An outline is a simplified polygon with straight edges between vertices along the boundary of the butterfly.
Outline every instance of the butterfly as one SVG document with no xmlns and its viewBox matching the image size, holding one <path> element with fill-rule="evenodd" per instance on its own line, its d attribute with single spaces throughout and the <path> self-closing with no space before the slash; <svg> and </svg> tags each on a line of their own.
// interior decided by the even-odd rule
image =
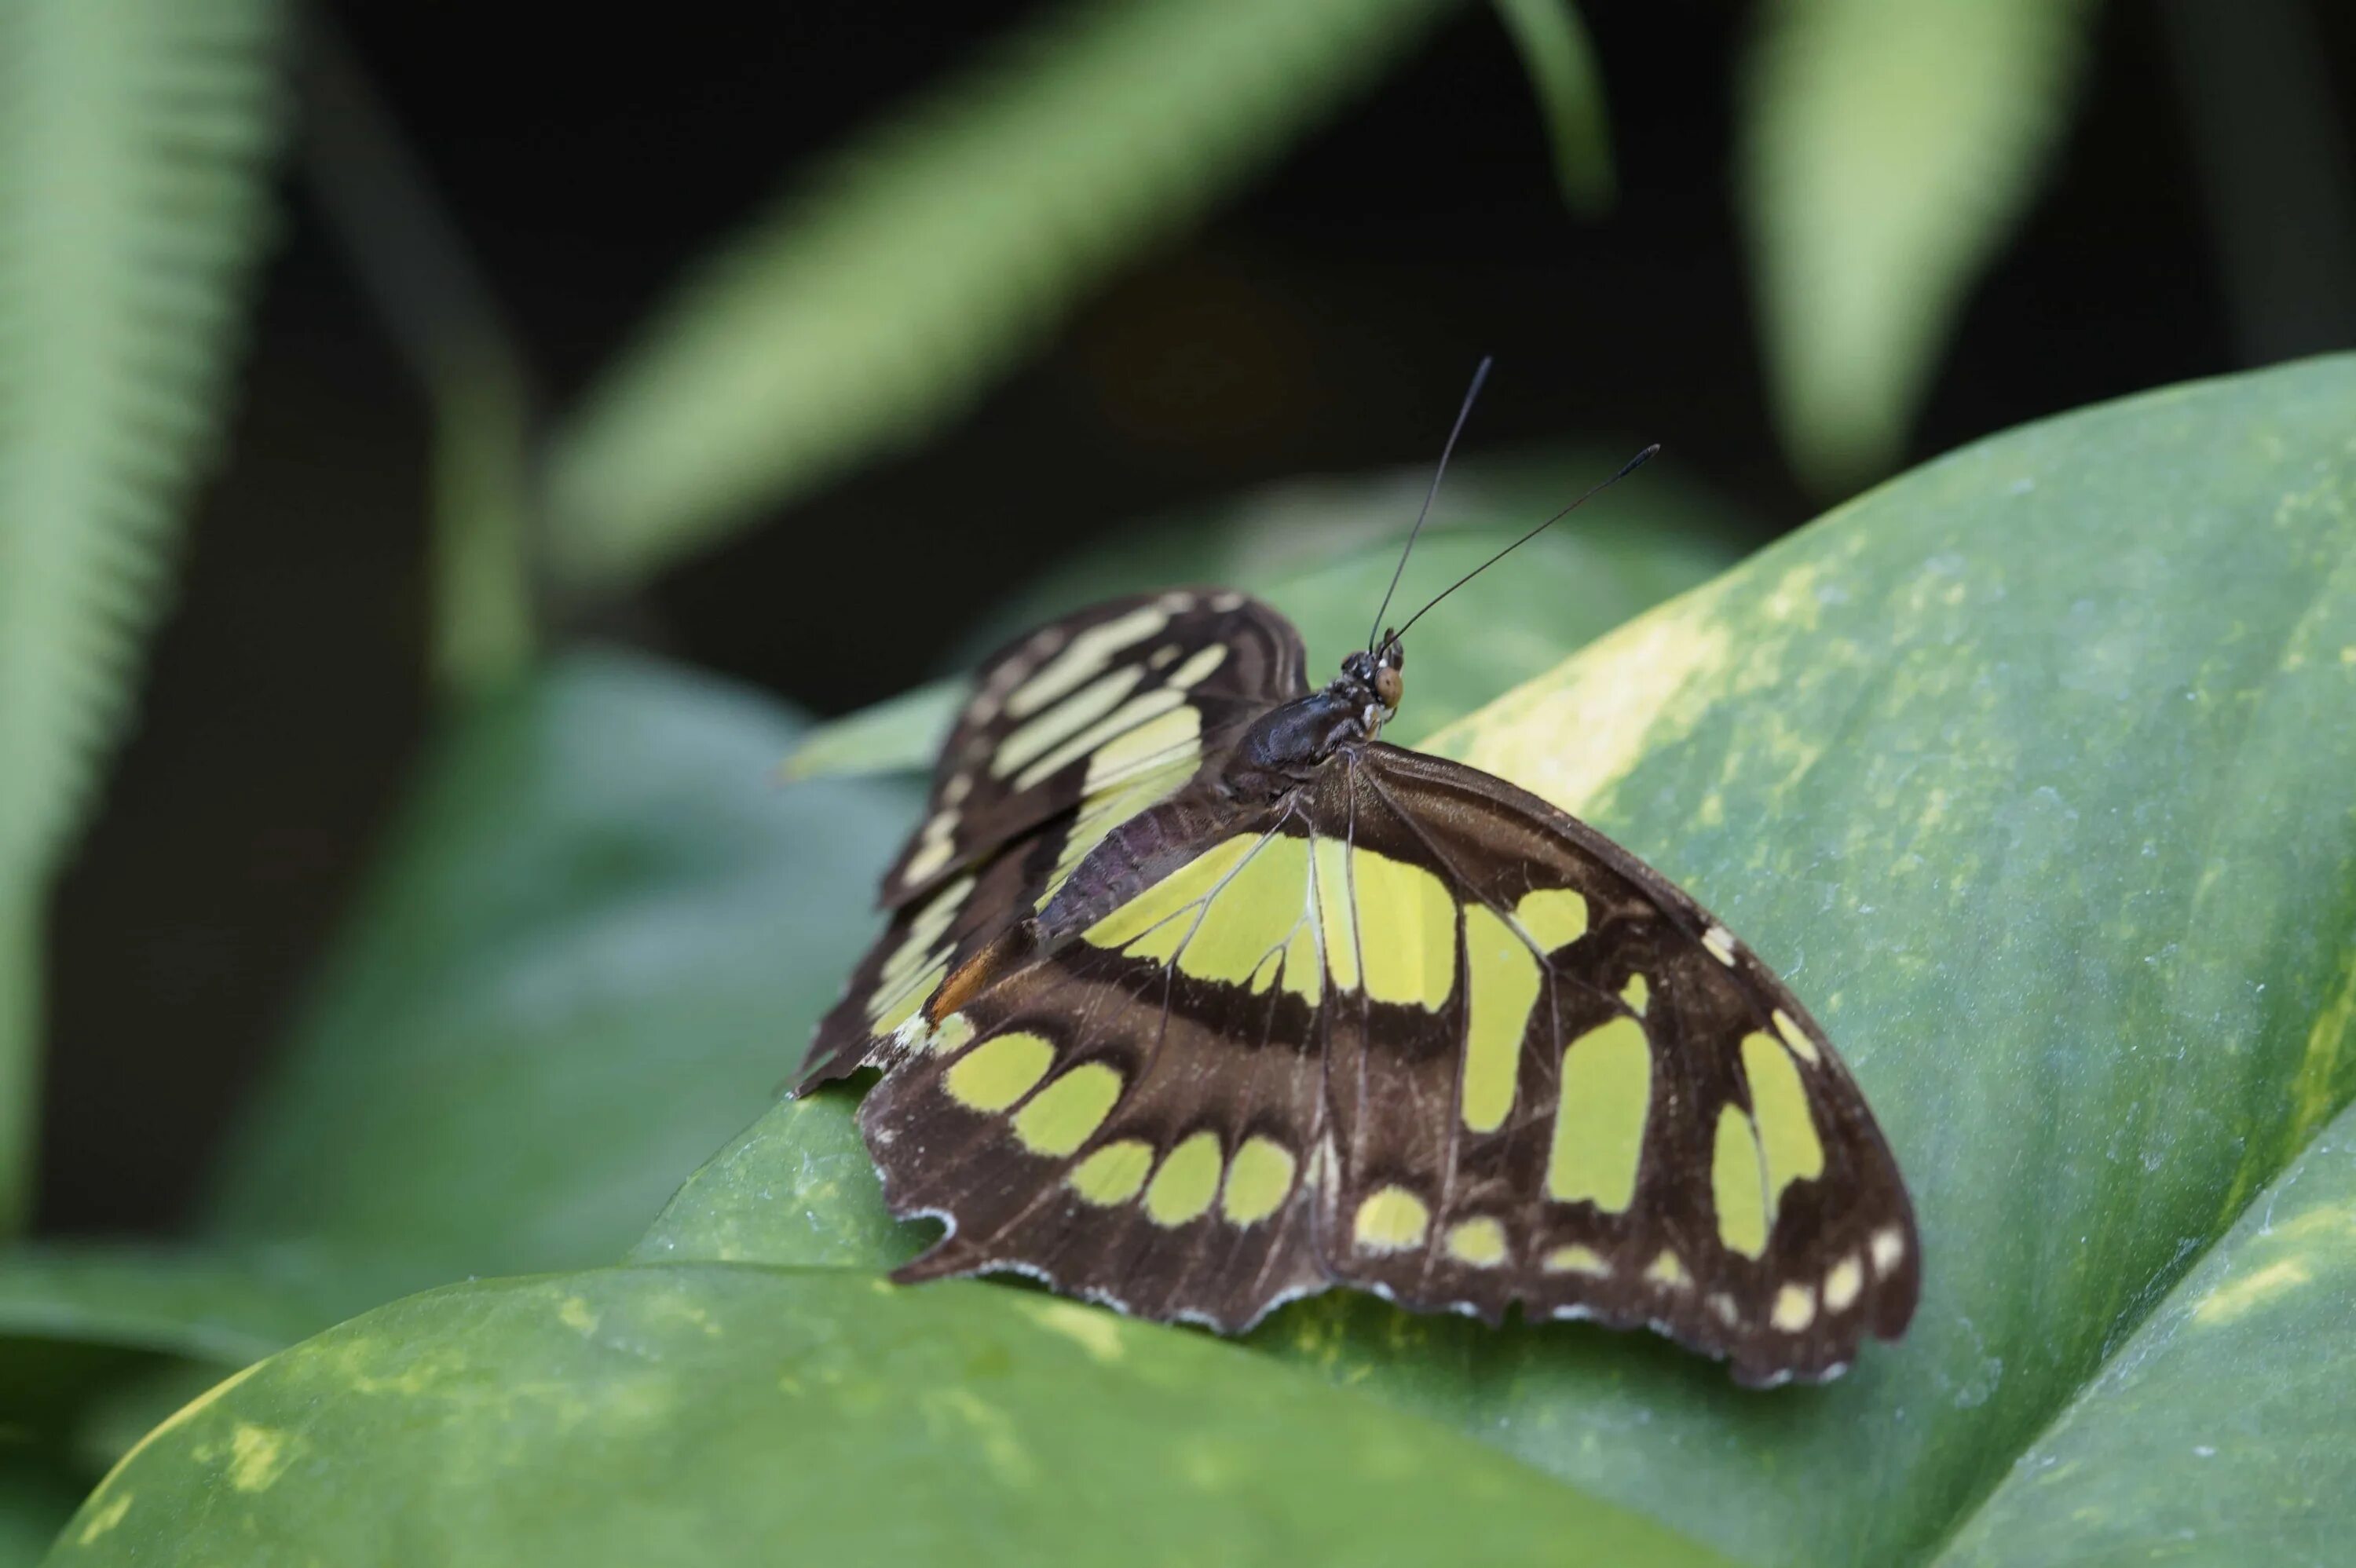
<svg viewBox="0 0 2356 1568">
<path fill-rule="evenodd" d="M 891 923 L 819 1028 L 795 1092 L 868 1068 L 883 1070 L 858 1118 L 894 1214 L 941 1220 L 948 1233 L 894 1277 L 906 1282 L 1004 1270 L 1138 1316 L 1240 1333 L 1284 1301 L 1344 1285 L 1412 1308 L 1653 1327 L 1757 1384 L 1837 1375 L 1868 1333 L 1896 1339 L 1919 1295 L 1919 1238 L 1899 1168 L 1857 1085 L 1803 1004 L 1747 947 L 1679 888 L 1590 826 L 1496 776 L 1379 741 L 1404 698 L 1404 645 L 1396 632 L 1349 654 L 1334 679 L 1311 689 L 1300 633 L 1267 603 L 1215 588 L 1133 596 L 1087 609 L 1019 637 L 986 661 L 939 758 L 926 814 L 882 884 Z"/>
</svg>

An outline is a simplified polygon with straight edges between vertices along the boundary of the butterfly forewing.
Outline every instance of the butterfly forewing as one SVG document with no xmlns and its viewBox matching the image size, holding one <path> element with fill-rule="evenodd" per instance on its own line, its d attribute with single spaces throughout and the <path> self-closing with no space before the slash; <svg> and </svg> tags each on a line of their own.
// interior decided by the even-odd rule
<svg viewBox="0 0 2356 1568">
<path fill-rule="evenodd" d="M 1301 643 L 1290 624 L 1268 607 L 1230 591 L 1174 591 L 1105 603 L 1019 638 L 985 661 L 937 767 L 924 816 L 884 879 L 879 895 L 892 923 L 854 972 L 842 999 L 821 1024 L 798 1083 L 805 1086 L 889 1060 L 890 1041 L 913 1019 L 946 976 L 1041 904 L 1108 830 L 1180 789 L 1253 718 L 1301 692 Z"/>
</svg>

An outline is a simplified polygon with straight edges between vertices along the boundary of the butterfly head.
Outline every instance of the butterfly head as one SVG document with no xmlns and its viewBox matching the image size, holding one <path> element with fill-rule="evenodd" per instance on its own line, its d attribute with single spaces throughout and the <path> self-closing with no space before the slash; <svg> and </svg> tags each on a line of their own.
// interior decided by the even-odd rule
<svg viewBox="0 0 2356 1568">
<path fill-rule="evenodd" d="M 1403 646 L 1395 634 L 1387 633 L 1374 652 L 1353 651 L 1344 660 L 1341 677 L 1333 684 L 1334 691 L 1360 698 L 1368 739 L 1395 715 L 1403 697 Z"/>
</svg>

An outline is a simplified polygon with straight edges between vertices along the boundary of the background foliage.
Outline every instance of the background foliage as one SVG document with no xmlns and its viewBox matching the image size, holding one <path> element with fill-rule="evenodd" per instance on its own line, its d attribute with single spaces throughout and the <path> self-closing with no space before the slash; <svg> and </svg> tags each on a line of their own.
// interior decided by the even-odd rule
<svg viewBox="0 0 2356 1568">
<path fill-rule="evenodd" d="M 2336 737 L 2356 660 L 2348 579 L 2356 371 L 2345 358 L 2101 407 L 1942 458 L 1743 561 L 1784 520 L 1936 446 L 2105 391 L 2351 338 L 2356 236 L 2329 66 L 2344 17 L 2267 0 L 2222 34 L 2178 6 L 1784 0 L 1643 23 L 1553 0 L 1072 5 L 887 36 L 803 17 L 785 56 L 709 36 L 633 35 L 634 94 L 590 73 L 564 149 L 486 132 L 442 50 L 422 78 L 387 12 L 290 13 L 267 0 L 0 0 L 0 1223 L 20 1235 L 38 1157 L 52 1175 L 44 1232 L 0 1259 L 0 1557 L 79 1559 L 348 1557 L 391 1529 L 432 1560 L 755 1558 L 783 1532 L 852 1563 L 961 1544 L 1023 1562 L 1086 1558 L 1109 1528 L 1238 1561 L 1339 1561 L 1364 1541 L 1507 1561 L 1580 1540 L 1600 1561 L 1908 1561 L 2225 1555 L 2254 1533 L 2319 1562 L 2348 1531 L 2347 1430 L 2322 1372 L 2349 1340 L 2351 769 Z M 1428 624 L 1405 729 L 1589 813 L 1714 903 L 1815 1000 L 1876 1100 L 1922 1195 L 1933 1272 L 1917 1331 L 1836 1387 L 1758 1399 L 1657 1344 L 1408 1319 L 1365 1300 L 1307 1303 L 1240 1348 L 990 1285 L 877 1295 L 872 1270 L 905 1253 L 836 1097 L 760 1114 L 866 933 L 852 918 L 913 807 L 904 777 L 770 782 L 788 751 L 814 775 L 920 759 L 957 671 L 994 637 L 1094 594 L 1182 578 L 1246 582 L 1297 615 L 1322 665 L 1372 606 L 1461 368 L 1494 347 L 1508 365 L 1408 585 L 1430 592 L 1615 460 L 1632 418 L 1689 445 Z M 197 541 L 194 624 L 235 626 L 240 663 L 141 659 L 257 319 L 259 400 Z M 223 882 L 285 923 L 292 1019 L 209 1051 Z M 2151 285 L 2101 262 L 2124 190 L 2164 165 L 2206 193 Z M 677 116 L 751 115 L 688 160 L 664 156 L 664 48 L 683 61 Z M 392 368 L 361 393 L 316 346 L 369 331 Z M 813 720 L 931 671 L 951 683 L 849 727 Z M 197 809 L 207 771 L 267 832 L 223 840 Z M 279 279 L 256 288 L 279 177 L 298 193 Z M 2126 301 L 2195 297 L 2210 325 L 2158 329 Z M 150 713 L 111 796 L 100 783 L 145 678 Z M 341 907 L 333 870 L 378 819 L 366 883 Z M 587 336 L 573 293 L 597 279 L 621 304 Z M 224 618 L 207 560 L 255 562 Z M 564 215 L 531 239 L 513 213 L 545 187 Z M 2050 315 L 2078 250 L 2100 291 Z M 2182 284 L 2203 241 L 2219 255 L 2215 297 Z M 893 60 L 892 107 L 841 80 Z M 753 217 L 787 131 L 789 193 Z M 1990 377 L 2009 329 L 2035 376 Z M 333 713 L 333 770 L 297 715 Z"/>
</svg>

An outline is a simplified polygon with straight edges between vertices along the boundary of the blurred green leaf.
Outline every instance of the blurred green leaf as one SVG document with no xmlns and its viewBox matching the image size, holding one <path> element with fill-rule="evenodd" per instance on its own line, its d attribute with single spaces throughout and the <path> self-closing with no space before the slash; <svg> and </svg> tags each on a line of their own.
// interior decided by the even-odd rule
<svg viewBox="0 0 2356 1568">
<path fill-rule="evenodd" d="M 313 1299 L 319 1283 L 289 1259 L 261 1255 L 235 1256 L 160 1244 L 53 1243 L 16 1248 L 0 1255 L 0 1339 L 82 1343 L 175 1355 L 235 1368 L 301 1339 L 331 1320 Z"/>
<path fill-rule="evenodd" d="M 1659 1526 L 1550 1482 L 1449 1432 L 1392 1415 L 1194 1334 L 1119 1321 L 1070 1304 L 963 1285 L 896 1292 L 854 1275 L 710 1266 L 615 1271 L 455 1286 L 386 1307 L 276 1358 L 170 1419 L 83 1505 L 53 1563 L 570 1564 L 768 1563 L 790 1557 L 841 1564 L 1107 1563 L 1142 1549 L 1161 1561 L 1290 1567 L 1305 1562 L 1562 1563 L 1705 1563 L 1719 1561 Z"/>
<path fill-rule="evenodd" d="M 900 789 L 822 784 L 780 788 L 774 774 L 800 725 L 771 703 L 718 682 L 621 655 L 581 655 L 521 689 L 475 707 L 447 734 L 257 1109 L 230 1148 L 205 1228 L 224 1243 L 284 1242 L 327 1249 L 342 1261 L 337 1285 L 348 1310 L 467 1274 L 600 1264 L 622 1252 L 680 1181 L 721 1142 L 767 1106 L 858 954 L 873 885 L 916 804 Z"/>
<path fill-rule="evenodd" d="M 1367 477 L 1296 482 L 1258 491 L 1220 507 L 1135 527 L 1076 557 L 992 613 L 954 661 L 963 670 L 1032 627 L 1100 599 L 1183 583 L 1248 586 L 1292 617 L 1308 640 L 1312 677 L 1323 678 L 1348 648 L 1363 642 L 1430 481 L 1429 471 L 1402 470 Z M 1412 646 L 1408 702 L 1390 734 L 1407 744 L 1454 720 L 1620 623 L 1732 564 L 1744 529 L 1722 503 L 1658 466 L 1538 538 L 1422 624 Z M 1403 580 L 1393 624 L 1612 470 L 1617 459 L 1587 454 L 1468 461 L 1451 469 L 1446 492 Z M 790 765 L 795 775 L 928 767 L 964 693 L 964 683 L 932 685 L 816 729 Z"/>
<path fill-rule="evenodd" d="M 2281 1175 L 2254 1197 L 2238 1221 L 2111 1358 L 2104 1371 L 2016 1461 L 2002 1483 L 1938 1559 L 1941 1563 L 2244 1561 L 2254 1552 L 2268 1562 L 2326 1564 L 2347 1557 L 2356 1477 L 2348 1392 L 2356 1371 L 2356 1111 L 2344 1111 Z M 2345 1027 L 2347 992 L 2333 1028 Z"/>
<path fill-rule="evenodd" d="M 82 1498 L 84 1488 L 47 1465 L 20 1457 L 0 1464 L 0 1568 L 29 1568 L 43 1561 L 59 1531 Z"/>
<path fill-rule="evenodd" d="M 1599 217 L 1612 207 L 1615 194 L 1607 101 L 1601 72 L 1586 27 L 1573 0 L 1494 0 L 1498 14 L 1514 41 L 1547 126 L 1549 145 L 1558 181 L 1569 207 L 1582 217 Z"/>
<path fill-rule="evenodd" d="M 1120 264 L 1187 226 L 1380 74 L 1451 8 L 1451 0 L 1102 0 L 1065 8 L 892 125 L 872 131 L 835 160 L 830 178 L 786 203 L 681 289 L 557 434 L 550 456 L 551 544 L 558 569 L 585 587 L 622 586 L 791 500 L 855 463 L 937 425 L 1034 345 L 1076 299 Z"/>
<path fill-rule="evenodd" d="M 220 427 L 253 262 L 267 226 L 268 176 L 281 123 L 277 55 L 284 16 L 277 0 L 0 0 L 0 1233 L 17 1225 L 27 1199 L 38 1041 L 38 912 L 46 881 L 70 842 L 131 699 L 140 644 L 159 609 L 174 536 Z"/>
<path fill-rule="evenodd" d="M 2346 1050 L 2356 908 L 2356 732 L 2345 723 L 2356 659 L 2356 361 L 2347 356 L 2114 403 L 2010 432 L 1924 466 L 1607 637 L 1430 743 L 1577 810 L 1690 888 L 1794 983 L 1842 1046 L 1907 1169 L 1923 1225 L 1927 1295 L 1905 1342 L 1871 1348 L 1841 1382 L 1761 1396 L 1660 1341 L 1565 1325 L 1499 1332 L 1344 1296 L 1296 1305 L 1259 1332 L 1260 1348 L 1486 1440 L 1542 1468 L 1758 1563 L 1895 1563 L 1926 1554 L 2040 1441 L 2086 1442 L 2055 1418 L 2144 1360 L 2136 1334 L 2170 1287 L 2356 1093 L 2356 1052 Z M 842 1095 L 771 1113 L 688 1185 L 641 1247 L 641 1256 L 891 1265 L 925 1233 L 885 1224 Z M 2344 1423 L 2340 1382 L 2323 1375 L 2268 1392 L 2285 1445 Z M 2356 1497 L 2320 1458 L 2296 1473 L 2303 1529 L 2356 1533 Z M 2260 1486 L 2218 1498 L 2208 1530 L 2265 1540 L 2277 1492 Z M 2190 1439 L 2168 1463 L 2188 1494 L 2212 1473 Z M 2346 1306 L 2319 1274 L 2313 1323 Z M 2252 1249 L 2259 1274 L 2289 1257 Z"/>
<path fill-rule="evenodd" d="M 1764 0 L 1743 80 L 1739 123 L 1740 190 L 1751 238 L 1774 414 L 1794 463 L 1812 484 L 1843 488 L 1894 464 L 1974 283 L 2015 227 L 2058 140 L 2074 97 L 2093 0 Z"/>
<path fill-rule="evenodd" d="M 520 676 L 530 661 L 538 637 L 530 559 L 531 399 L 524 354 L 445 204 L 331 16 L 313 15 L 305 33 L 305 165 L 318 212 L 344 252 L 354 277 L 427 402 L 431 427 L 429 498 L 434 674 L 449 695 L 478 696 Z"/>
<path fill-rule="evenodd" d="M 954 677 L 927 684 L 808 731 L 781 771 L 787 782 L 927 768 L 950 732 L 969 690 L 969 682 Z"/>
</svg>

